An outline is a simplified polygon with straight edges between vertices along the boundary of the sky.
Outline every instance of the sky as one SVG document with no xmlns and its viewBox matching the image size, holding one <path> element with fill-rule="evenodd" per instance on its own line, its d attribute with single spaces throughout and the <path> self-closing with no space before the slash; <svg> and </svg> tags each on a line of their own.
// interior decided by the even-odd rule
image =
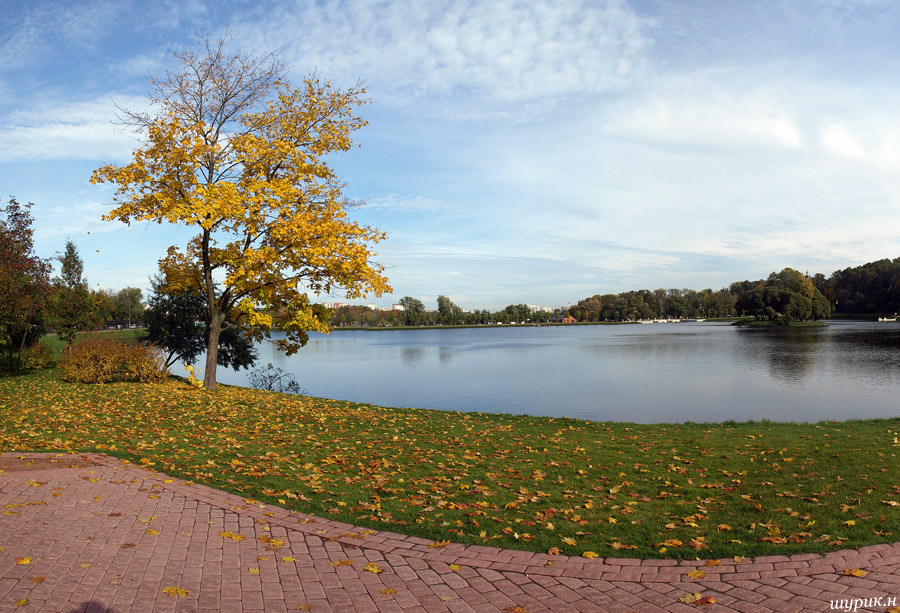
<svg viewBox="0 0 900 613">
<path fill-rule="evenodd" d="M 467 309 L 498 309 L 513 303 L 560 307 L 596 294 L 659 288 L 721 289 L 734 281 L 763 278 L 786 267 L 828 275 L 840 269 L 900 254 L 900 2 L 872 0 L 742 1 L 721 0 L 335 1 L 74 0 L 33 2 L 0 1 L 0 195 L 33 203 L 36 252 L 46 258 L 63 251 L 68 236 L 78 247 L 91 287 L 146 287 L 168 245 L 184 245 L 194 234 L 181 226 L 101 221 L 112 200 L 113 187 L 88 183 L 93 170 L 106 163 L 126 164 L 140 142 L 115 124 L 116 107 L 147 108 L 148 79 L 177 67 L 170 52 L 197 48 L 198 33 L 215 39 L 227 30 L 236 37 L 232 46 L 254 54 L 279 53 L 297 84 L 314 69 L 343 88 L 364 80 L 371 103 L 362 108 L 368 125 L 354 135 L 360 147 L 328 157 L 352 198 L 367 202 L 352 217 L 389 233 L 375 248 L 395 293 L 354 302 L 387 306 L 409 295 L 435 309 L 438 294 Z"/>
</svg>

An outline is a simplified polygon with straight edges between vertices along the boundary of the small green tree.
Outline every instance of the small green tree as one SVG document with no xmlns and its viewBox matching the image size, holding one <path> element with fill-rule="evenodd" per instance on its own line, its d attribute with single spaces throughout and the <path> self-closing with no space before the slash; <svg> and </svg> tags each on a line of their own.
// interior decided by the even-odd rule
<svg viewBox="0 0 900 613">
<path fill-rule="evenodd" d="M 173 292 L 167 287 L 163 276 L 159 275 L 151 280 L 153 294 L 150 299 L 150 307 L 144 312 L 146 331 L 141 339 L 164 348 L 165 369 L 178 361 L 191 363 L 206 350 L 209 337 L 209 313 L 204 296 L 199 290 L 188 290 Z M 244 334 L 242 329 L 229 323 L 220 333 L 218 343 L 217 364 L 237 369 L 253 367 L 257 356 L 253 344 Z"/>
<path fill-rule="evenodd" d="M 83 262 L 78 253 L 76 245 L 71 239 L 67 239 L 64 253 L 56 256 L 61 264 L 60 276 L 52 279 L 55 291 L 52 304 L 50 321 L 60 339 L 71 345 L 77 332 L 93 330 L 101 325 L 102 319 L 96 311 L 94 297 L 88 288 L 87 281 L 82 277 L 84 268 Z"/>
</svg>

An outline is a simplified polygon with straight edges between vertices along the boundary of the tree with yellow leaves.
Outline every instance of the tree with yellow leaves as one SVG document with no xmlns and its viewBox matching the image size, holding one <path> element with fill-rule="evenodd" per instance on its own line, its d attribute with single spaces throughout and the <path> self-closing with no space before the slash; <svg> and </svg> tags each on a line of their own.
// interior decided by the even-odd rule
<svg viewBox="0 0 900 613">
<path fill-rule="evenodd" d="M 182 68 L 160 80 L 151 79 L 153 114 L 123 110 L 122 121 L 138 129 L 145 142 L 127 166 L 105 165 L 93 172 L 92 183 L 115 183 L 114 207 L 104 220 L 167 222 L 194 227 L 198 234 L 182 249 L 173 245 L 159 262 L 171 293 L 197 289 L 206 297 L 210 318 L 204 387 L 215 390 L 218 343 L 223 326 L 239 325 L 252 340 L 260 340 L 276 327 L 288 333 L 277 345 L 290 356 L 306 343 L 308 330 L 328 332 L 328 310 L 310 300 L 308 293 L 327 294 L 339 291 L 350 299 L 391 291 L 381 266 L 373 262 L 371 246 L 387 237 L 382 231 L 348 220 L 348 209 L 356 206 L 341 193 L 345 186 L 325 162 L 325 155 L 352 147 L 351 133 L 367 124 L 353 112 L 365 102 L 361 85 L 342 90 L 312 74 L 297 88 L 284 80 L 285 68 L 275 56 L 254 57 L 244 53 L 228 54 L 229 36 L 215 42 L 205 39 L 200 52 L 174 53 Z"/>
</svg>

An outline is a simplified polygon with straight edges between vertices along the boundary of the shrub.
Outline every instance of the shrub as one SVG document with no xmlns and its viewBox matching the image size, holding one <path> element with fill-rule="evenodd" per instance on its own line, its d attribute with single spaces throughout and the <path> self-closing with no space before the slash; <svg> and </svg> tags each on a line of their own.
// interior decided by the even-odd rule
<svg viewBox="0 0 900 613">
<path fill-rule="evenodd" d="M 62 380 L 86 383 L 104 383 L 112 380 L 121 362 L 121 343 L 110 338 L 93 335 L 88 335 L 77 343 L 69 347 L 58 364 Z"/>
<path fill-rule="evenodd" d="M 262 390 L 272 391 L 282 393 L 289 393 L 301 395 L 305 395 L 305 390 L 300 387 L 293 374 L 286 372 L 270 363 L 264 368 L 259 368 L 252 370 L 249 376 L 251 387 Z"/>
<path fill-rule="evenodd" d="M 21 352 L 20 359 L 20 366 L 27 369 L 42 369 L 51 366 L 53 362 L 52 358 L 53 354 L 52 350 L 46 345 L 39 341 L 27 347 Z"/>
<path fill-rule="evenodd" d="M 53 352 L 48 346 L 40 342 L 35 343 L 23 349 L 20 355 L 20 367 L 27 369 L 41 369 L 50 367 L 53 363 Z"/>
<path fill-rule="evenodd" d="M 154 346 L 128 345 L 112 338 L 95 335 L 89 335 L 76 344 L 70 347 L 58 364 L 62 380 L 86 383 L 106 383 L 116 378 L 146 382 L 160 382 L 165 380 L 168 374 L 165 368 L 161 352 Z"/>
<path fill-rule="evenodd" d="M 146 383 L 157 383 L 164 382 L 169 375 L 165 365 L 165 356 L 162 350 L 154 345 L 129 344 L 122 346 L 122 357 L 125 379 Z"/>
</svg>

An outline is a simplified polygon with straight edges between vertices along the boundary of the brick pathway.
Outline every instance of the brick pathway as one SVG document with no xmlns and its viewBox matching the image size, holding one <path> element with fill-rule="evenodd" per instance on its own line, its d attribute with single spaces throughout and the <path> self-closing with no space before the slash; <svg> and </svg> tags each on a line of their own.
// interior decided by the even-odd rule
<svg viewBox="0 0 900 613">
<path fill-rule="evenodd" d="M 824 555 L 770 556 L 706 567 L 705 561 L 642 560 L 603 558 L 591 560 L 456 544 L 434 549 L 426 539 L 364 529 L 253 502 L 204 486 L 194 485 L 102 455 L 0 454 L 0 612 L 255 611 L 275 612 L 300 610 L 361 612 L 516 611 L 685 612 L 700 611 L 836 611 L 842 600 L 858 611 L 889 611 L 892 597 L 900 604 L 900 544 L 874 546 Z M 717 602 L 698 605 L 679 601 L 688 593 L 698 593 Z M 845 576 L 844 569 L 864 569 L 865 577 Z M 703 569 L 705 577 L 691 580 L 688 572 Z"/>
</svg>

